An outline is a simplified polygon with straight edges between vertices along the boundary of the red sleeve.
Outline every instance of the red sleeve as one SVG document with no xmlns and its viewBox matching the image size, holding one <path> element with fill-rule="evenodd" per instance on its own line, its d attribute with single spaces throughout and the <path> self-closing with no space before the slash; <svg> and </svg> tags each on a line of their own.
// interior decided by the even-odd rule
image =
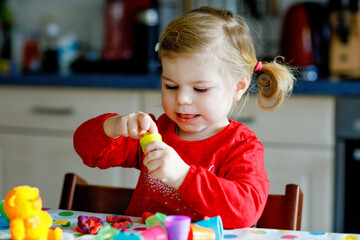
<svg viewBox="0 0 360 240">
<path fill-rule="evenodd" d="M 182 197 L 192 208 L 202 215 L 211 217 L 221 215 L 225 227 L 229 228 L 250 227 L 256 223 L 261 215 L 267 199 L 268 194 L 269 184 L 264 166 L 264 162 L 263 158 L 264 150 L 262 144 L 255 138 L 246 140 L 234 146 L 227 158 L 218 170 L 216 175 L 201 167 L 195 166 L 191 166 L 190 170 L 179 190 Z"/>
<path fill-rule="evenodd" d="M 80 125 L 76 130 L 74 134 L 73 141 L 75 150 L 82 159 L 85 164 L 90 167 L 97 167 L 104 169 L 116 166 L 140 168 L 141 161 L 139 160 L 142 153 L 138 140 L 126 137 L 121 137 L 117 139 L 113 139 L 106 136 L 103 129 L 103 123 L 105 119 L 111 116 L 118 115 L 116 114 L 104 114 L 89 120 Z"/>
</svg>

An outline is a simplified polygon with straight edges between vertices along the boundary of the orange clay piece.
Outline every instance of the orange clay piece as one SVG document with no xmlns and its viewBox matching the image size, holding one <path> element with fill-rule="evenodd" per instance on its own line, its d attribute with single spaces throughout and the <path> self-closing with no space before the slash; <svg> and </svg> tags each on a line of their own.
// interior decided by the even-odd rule
<svg viewBox="0 0 360 240">
<path fill-rule="evenodd" d="M 5 198 L 4 209 L 7 215 L 10 219 L 10 233 L 13 240 L 60 240 L 62 237 L 62 229 L 58 227 L 55 229 L 50 229 L 52 222 L 51 216 L 46 212 L 42 211 L 42 201 L 40 197 L 38 188 L 25 185 L 13 188 L 7 195 Z"/>
<path fill-rule="evenodd" d="M 145 211 L 142 215 L 142 223 L 144 223 L 144 225 L 147 218 L 152 216 L 156 214 L 151 212 Z"/>
</svg>

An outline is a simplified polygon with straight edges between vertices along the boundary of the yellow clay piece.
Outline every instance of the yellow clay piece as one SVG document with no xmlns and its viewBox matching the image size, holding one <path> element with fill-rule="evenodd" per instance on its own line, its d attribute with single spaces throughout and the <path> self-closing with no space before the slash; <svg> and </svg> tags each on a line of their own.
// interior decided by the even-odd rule
<svg viewBox="0 0 360 240">
<path fill-rule="evenodd" d="M 147 145 L 152 142 L 155 141 L 162 141 L 162 137 L 159 133 L 155 134 L 145 133 L 144 138 L 143 136 L 140 140 L 140 144 L 142 148 L 143 153 L 144 152 Z"/>
</svg>

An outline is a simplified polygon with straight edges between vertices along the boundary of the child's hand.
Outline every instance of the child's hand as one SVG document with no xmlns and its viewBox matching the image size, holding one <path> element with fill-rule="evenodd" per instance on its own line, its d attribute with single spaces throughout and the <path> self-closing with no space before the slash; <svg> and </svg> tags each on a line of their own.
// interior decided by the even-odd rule
<svg viewBox="0 0 360 240">
<path fill-rule="evenodd" d="M 180 157 L 174 149 L 163 142 L 155 141 L 148 144 L 145 149 L 145 156 L 143 163 L 148 169 L 152 177 L 159 180 L 168 185 L 178 190 L 185 178 L 190 168 Z"/>
<path fill-rule="evenodd" d="M 140 139 L 146 132 L 153 133 L 158 133 L 157 127 L 155 123 L 149 115 L 142 112 L 135 112 L 137 113 L 132 113 L 125 115 L 120 116 L 120 115 L 110 117 L 105 120 L 103 126 L 105 134 L 109 137 L 113 138 L 117 138 L 121 136 L 134 138 L 135 139 Z"/>
</svg>

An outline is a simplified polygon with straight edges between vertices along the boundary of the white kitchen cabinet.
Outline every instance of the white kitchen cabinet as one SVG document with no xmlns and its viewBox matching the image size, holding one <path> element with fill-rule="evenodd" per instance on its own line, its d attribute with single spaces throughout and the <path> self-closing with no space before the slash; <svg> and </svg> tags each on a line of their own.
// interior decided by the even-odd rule
<svg viewBox="0 0 360 240">
<path fill-rule="evenodd" d="M 121 114 L 140 110 L 140 93 L 136 91 L 118 90 L 100 90 L 76 88 L 71 89 L 61 88 L 11 87 L 1 86 L 0 91 L 0 181 L 0 199 L 4 198 L 7 192 L 16 186 L 25 184 L 38 187 L 40 190 L 44 206 L 54 208 L 58 207 L 65 172 L 75 172 L 94 184 L 99 184 L 119 186 L 127 186 L 128 184 L 123 182 L 125 169 L 120 168 L 114 168 L 106 170 L 94 169 L 85 166 L 74 150 L 72 141 L 73 133 L 79 124 L 91 118 L 106 112 L 116 112 Z"/>
<path fill-rule="evenodd" d="M 0 149 L 0 199 L 1 199 L 5 198 L 2 196 L 4 191 L 5 172 L 5 165 L 3 159 L 3 152 L 1 146 Z"/>
<path fill-rule="evenodd" d="M 70 172 L 75 172 L 82 176 L 93 183 L 112 185 L 121 185 L 121 169 L 115 168 L 107 170 L 102 170 L 86 167 L 75 153 L 72 146 L 72 141 L 71 137 L 61 136 L 43 136 L 34 134 L 28 135 L 13 134 L 0 134 L 0 145 L 2 149 L 4 161 L 3 182 L 5 191 L 1 195 L 3 199 L 6 193 L 14 187 L 22 185 L 28 185 L 38 187 L 42 197 L 44 207 L 58 208 L 59 204 L 63 181 L 65 173 Z"/>
<path fill-rule="evenodd" d="M 151 113 L 158 117 L 164 113 L 161 100 L 161 92 L 158 90 L 153 90 L 151 91 L 145 91 L 143 97 L 143 111 L 147 113 Z"/>
<path fill-rule="evenodd" d="M 326 97 L 294 95 L 284 101 L 283 106 L 277 110 L 270 112 L 263 111 L 257 104 L 256 96 L 251 96 L 244 108 L 240 113 L 233 113 L 233 118 L 244 123 L 254 132 L 265 147 L 265 166 L 269 176 L 271 194 L 284 194 L 285 185 L 291 183 L 298 184 L 302 188 L 304 195 L 302 226 L 302 230 L 328 232 L 332 230 L 333 217 L 334 161 L 335 123 L 335 98 L 331 97 Z"/>
<path fill-rule="evenodd" d="M 265 144 L 265 166 L 269 176 L 271 194 L 284 194 L 285 186 L 288 183 L 294 183 L 300 185 L 304 194 L 302 222 L 302 230 L 315 231 L 321 232 L 326 231 L 331 231 L 333 218 L 333 194 L 334 180 L 333 155 L 332 151 L 325 149 L 298 147 L 273 147 Z"/>
<path fill-rule="evenodd" d="M 335 137 L 334 132 L 335 106 L 335 98 L 331 97 L 327 97 L 303 95 L 293 95 L 285 100 L 284 104 L 277 110 L 270 112 L 262 110 L 258 105 L 256 96 L 251 96 L 240 113 L 236 112 L 232 113 L 232 118 L 237 119 L 244 122 L 250 129 L 254 131 L 262 142 L 269 142 L 273 144 L 298 144 L 310 146 L 325 147 L 334 146 Z"/>
</svg>

